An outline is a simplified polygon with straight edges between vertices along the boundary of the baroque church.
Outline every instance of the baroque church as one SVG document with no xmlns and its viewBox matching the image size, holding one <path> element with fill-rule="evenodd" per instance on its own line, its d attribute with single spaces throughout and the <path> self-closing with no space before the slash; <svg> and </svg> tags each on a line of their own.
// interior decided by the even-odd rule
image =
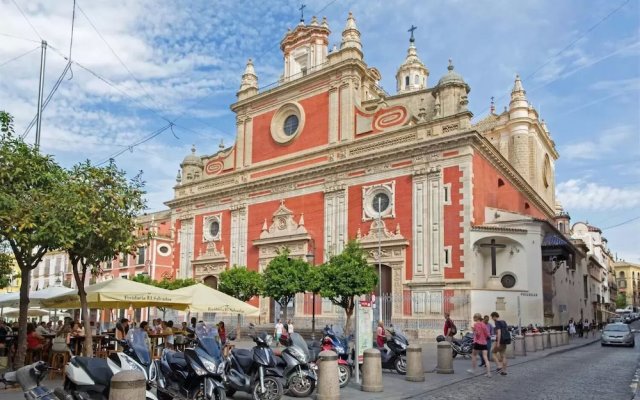
<svg viewBox="0 0 640 400">
<path fill-rule="evenodd" d="M 381 271 L 380 287 L 375 290 L 385 320 L 419 329 L 440 329 L 445 311 L 464 325 L 476 311 L 486 315 L 495 309 L 511 323 L 561 325 L 581 311 L 568 310 L 564 297 L 583 290 L 570 282 L 580 250 L 557 228 L 554 164 L 559 156 L 547 126 L 527 99 L 523 83 L 516 75 L 508 107 L 498 114 L 492 106 L 489 116 L 476 122 L 468 108 L 470 88 L 450 59 L 443 75 L 432 79 L 430 69 L 421 61 L 412 29 L 405 60 L 398 60 L 396 93 L 391 94 L 379 87 L 380 71 L 365 63 L 361 35 L 351 12 L 342 31 L 340 46 L 329 50 L 330 29 L 326 19 L 302 22 L 285 34 L 280 44 L 284 62 L 282 75 L 278 83 L 261 89 L 252 60 L 248 60 L 232 110 L 236 116 L 236 140 L 232 146 L 207 155 L 207 145 L 194 148 L 181 164 L 173 199 L 166 203 L 170 210 L 174 278 L 193 277 L 215 287 L 220 272 L 238 265 L 262 272 L 279 249 L 288 248 L 292 255 L 319 265 L 341 251 L 348 240 L 356 238 L 367 253 L 369 262 Z M 311 316 L 312 296 L 300 293 L 288 313 L 303 325 Z M 321 321 L 341 318 L 341 310 L 317 297 L 315 311 Z M 270 298 L 257 298 L 252 302 L 261 309 L 261 322 L 273 321 L 279 312 Z"/>
</svg>

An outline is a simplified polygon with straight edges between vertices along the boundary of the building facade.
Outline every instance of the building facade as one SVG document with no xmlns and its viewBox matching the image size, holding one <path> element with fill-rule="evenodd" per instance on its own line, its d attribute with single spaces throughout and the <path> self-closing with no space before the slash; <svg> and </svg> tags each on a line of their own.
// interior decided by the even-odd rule
<svg viewBox="0 0 640 400">
<path fill-rule="evenodd" d="M 640 265 L 624 261 L 617 261 L 614 265 L 615 274 L 619 293 L 624 295 L 626 299 L 626 306 L 640 307 Z"/>
<path fill-rule="evenodd" d="M 248 60 L 233 109 L 236 116 L 236 142 L 230 147 L 197 154 L 195 146 L 181 164 L 173 198 L 166 203 L 170 210 L 173 276 L 201 279 L 214 286 L 221 271 L 239 264 L 261 272 L 280 248 L 288 247 L 293 257 L 313 257 L 315 265 L 342 251 L 347 240 L 357 239 L 366 251 L 370 263 L 381 268 L 381 290 L 384 319 L 419 328 L 439 328 L 445 311 L 460 321 L 469 321 L 474 312 L 488 313 L 496 309 L 511 322 L 549 324 L 566 322 L 576 306 L 557 297 L 583 288 L 565 285 L 580 251 L 555 225 L 555 163 L 558 155 L 548 129 L 528 100 L 520 78 L 516 77 L 508 106 L 498 115 L 492 106 L 489 116 L 475 123 L 467 106 L 470 87 L 450 61 L 435 84 L 429 81 L 430 71 L 419 58 L 415 40 L 412 35 L 404 61 L 399 57 L 396 94 L 388 94 L 379 86 L 380 72 L 364 62 L 364 51 L 354 16 L 348 16 L 339 48 L 328 51 L 330 29 L 327 21 L 314 18 L 287 32 L 280 44 L 284 61 L 282 77 L 277 85 L 260 89 L 252 60 Z M 294 316 L 309 320 L 311 296 L 299 295 L 293 307 Z M 256 299 L 263 322 L 277 318 L 272 299 Z M 338 310 L 317 298 L 316 313 L 327 318 L 338 315 Z"/>
</svg>

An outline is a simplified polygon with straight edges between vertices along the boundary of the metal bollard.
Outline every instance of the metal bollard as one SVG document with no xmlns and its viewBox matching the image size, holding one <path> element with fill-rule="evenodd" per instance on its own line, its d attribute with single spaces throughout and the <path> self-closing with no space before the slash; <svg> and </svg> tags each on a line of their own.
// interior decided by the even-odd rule
<svg viewBox="0 0 640 400">
<path fill-rule="evenodd" d="M 380 351 L 374 348 L 365 350 L 363 355 L 362 378 L 361 390 L 367 392 L 383 392 L 382 377 L 382 368 Z"/>
<path fill-rule="evenodd" d="M 543 338 L 542 334 L 538 332 L 533 334 L 534 340 L 535 350 L 537 351 L 541 351 L 544 349 L 543 344 Z"/>
<path fill-rule="evenodd" d="M 316 397 L 317 400 L 336 400 L 340 398 L 340 391 L 338 375 L 338 355 L 332 351 L 326 350 L 319 353 L 317 392 Z"/>
<path fill-rule="evenodd" d="M 112 377 L 111 382 L 109 396 L 109 400 L 141 400 L 146 398 L 146 383 L 144 374 L 142 372 L 134 370 L 121 370 Z"/>
<path fill-rule="evenodd" d="M 546 331 L 542 333 L 543 347 L 544 349 L 548 349 L 551 347 L 550 340 L 550 332 Z"/>
<path fill-rule="evenodd" d="M 550 333 L 550 347 L 553 348 L 558 347 L 558 333 L 557 331 L 553 331 L 551 332 Z"/>
<path fill-rule="evenodd" d="M 511 343 L 506 345 L 506 348 L 505 355 L 507 359 L 514 359 L 515 357 L 515 341 L 513 340 L 512 339 Z"/>
<path fill-rule="evenodd" d="M 452 350 L 451 345 L 447 342 L 438 342 L 437 345 L 437 363 L 436 372 L 439 374 L 454 374 L 453 363 Z"/>
<path fill-rule="evenodd" d="M 515 337 L 514 335 L 514 355 L 517 356 L 526 356 L 527 354 L 525 344 L 525 337 L 520 335 L 516 335 Z"/>
<path fill-rule="evenodd" d="M 421 346 L 417 345 L 409 345 L 406 350 L 406 368 L 407 366 L 406 375 L 406 380 L 413 382 L 421 382 L 425 381 L 424 369 L 423 365 L 422 354 L 422 350 Z"/>
<path fill-rule="evenodd" d="M 525 350 L 527 353 L 531 353 L 536 351 L 535 341 L 533 333 L 525 333 L 524 338 L 525 346 Z"/>
</svg>

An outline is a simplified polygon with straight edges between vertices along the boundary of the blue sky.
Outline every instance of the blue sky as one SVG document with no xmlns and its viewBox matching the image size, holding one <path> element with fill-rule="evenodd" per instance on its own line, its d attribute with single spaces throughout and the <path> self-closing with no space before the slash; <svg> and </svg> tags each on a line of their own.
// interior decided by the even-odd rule
<svg viewBox="0 0 640 400">
<path fill-rule="evenodd" d="M 411 23 L 418 27 L 415 33 L 419 55 L 430 71 L 431 86 L 445 73 L 449 57 L 471 87 L 470 106 L 477 120 L 487 114 L 491 95 L 495 97 L 498 111 L 506 105 L 515 74 L 521 74 L 528 97 L 546 121 L 561 156 L 556 165 L 558 197 L 575 221 L 586 220 L 603 228 L 612 250 L 629 261 L 640 262 L 640 217 L 640 205 L 640 4 L 637 0 L 567 1 L 536 0 L 515 2 L 503 0 L 451 1 L 381 1 L 307 0 L 306 16 L 327 16 L 332 33 L 331 44 L 338 43 L 349 10 L 353 11 L 361 32 L 366 62 L 382 71 L 382 85 L 392 94 L 395 90 L 395 71 L 405 57 Z M 72 57 L 75 62 L 44 114 L 42 148 L 67 167 L 88 158 L 98 163 L 119 152 L 117 164 L 132 174 L 144 170 L 150 209 L 157 210 L 170 198 L 180 161 L 195 142 L 199 154 L 215 153 L 221 140 L 228 145 L 234 141 L 235 120 L 229 106 L 234 100 L 247 57 L 253 58 L 261 87 L 277 80 L 283 69 L 279 43 L 288 27 L 294 27 L 299 18 L 299 1 L 77 1 Z M 46 1 L 0 0 L 0 108 L 15 114 L 17 131 L 22 132 L 35 113 L 39 61 L 38 42 L 42 37 L 53 47 L 48 51 L 45 93 L 49 92 L 63 70 L 69 53 L 72 0 Z M 129 147 L 167 124 L 167 120 L 176 121 L 176 126 L 141 145 Z M 6 62 L 31 50 L 35 50 L 11 62 Z M 33 130 L 27 140 L 34 140 Z"/>
</svg>

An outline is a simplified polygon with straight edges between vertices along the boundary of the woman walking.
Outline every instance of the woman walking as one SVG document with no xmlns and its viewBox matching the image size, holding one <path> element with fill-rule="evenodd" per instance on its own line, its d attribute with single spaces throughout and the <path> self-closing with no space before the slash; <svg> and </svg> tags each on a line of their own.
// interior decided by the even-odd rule
<svg viewBox="0 0 640 400">
<path fill-rule="evenodd" d="M 473 341 L 472 364 L 472 368 L 466 372 L 473 374 L 476 372 L 477 359 L 477 355 L 480 354 L 485 365 L 486 369 L 486 376 L 491 377 L 490 363 L 488 359 L 487 342 L 490 335 L 489 330 L 483 319 L 482 314 L 476 313 L 473 317 L 474 324 L 472 329 L 474 336 Z"/>
<path fill-rule="evenodd" d="M 493 338 L 495 337 L 495 333 L 494 326 L 490 323 L 489 316 L 485 315 L 483 319 L 483 321 L 489 330 L 489 337 L 487 340 L 487 357 L 489 361 L 492 361 L 491 357 L 491 353 Z M 480 367 L 484 367 L 485 363 L 483 359 L 481 363 L 480 362 Z"/>
</svg>

